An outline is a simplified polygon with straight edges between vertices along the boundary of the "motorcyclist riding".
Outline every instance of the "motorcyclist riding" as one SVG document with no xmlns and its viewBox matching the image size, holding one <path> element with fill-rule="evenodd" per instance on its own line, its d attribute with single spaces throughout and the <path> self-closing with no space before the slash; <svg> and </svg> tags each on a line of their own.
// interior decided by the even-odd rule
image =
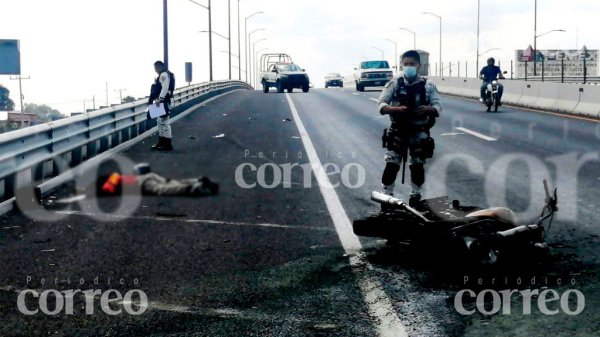
<svg viewBox="0 0 600 337">
<path fill-rule="evenodd" d="M 480 91 L 480 102 L 485 103 L 485 92 L 488 85 L 489 84 L 498 79 L 505 79 L 501 70 L 499 66 L 495 66 L 495 59 L 490 57 L 487 61 L 487 66 L 482 68 L 480 72 L 480 77 L 483 81 Z M 498 101 L 498 105 L 502 105 L 501 100 L 503 92 L 503 85 L 500 83 L 498 83 L 498 95 L 497 97 Z"/>
</svg>

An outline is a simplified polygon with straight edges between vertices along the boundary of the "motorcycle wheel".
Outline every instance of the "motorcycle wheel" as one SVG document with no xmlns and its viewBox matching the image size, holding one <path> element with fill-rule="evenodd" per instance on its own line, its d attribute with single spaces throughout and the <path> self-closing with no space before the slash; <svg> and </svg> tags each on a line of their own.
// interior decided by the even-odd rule
<svg viewBox="0 0 600 337">
<path fill-rule="evenodd" d="M 499 104 L 498 100 L 495 94 L 494 97 L 494 112 L 498 112 Z"/>
</svg>

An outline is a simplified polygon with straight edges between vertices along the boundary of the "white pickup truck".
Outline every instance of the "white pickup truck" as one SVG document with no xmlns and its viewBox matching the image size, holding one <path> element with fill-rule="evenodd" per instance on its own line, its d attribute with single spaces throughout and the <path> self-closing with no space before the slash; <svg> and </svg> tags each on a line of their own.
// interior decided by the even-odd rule
<svg viewBox="0 0 600 337">
<path fill-rule="evenodd" d="M 378 87 L 383 86 L 393 78 L 393 71 L 390 67 L 388 61 L 365 61 L 360 63 L 359 67 L 355 68 L 355 72 L 354 79 L 355 77 L 356 90 L 363 92 L 366 87 Z"/>
</svg>

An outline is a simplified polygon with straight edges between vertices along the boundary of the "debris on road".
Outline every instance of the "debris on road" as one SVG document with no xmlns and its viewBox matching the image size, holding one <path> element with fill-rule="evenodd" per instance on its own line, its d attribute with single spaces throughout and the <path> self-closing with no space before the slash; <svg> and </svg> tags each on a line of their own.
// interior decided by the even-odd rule
<svg viewBox="0 0 600 337">
<path fill-rule="evenodd" d="M 81 201 L 86 199 L 86 195 L 77 195 L 72 197 L 60 199 L 53 201 L 57 204 L 70 204 Z"/>
<path fill-rule="evenodd" d="M 221 134 L 219 135 L 214 136 L 211 138 L 215 139 L 224 138 L 225 136 L 225 134 Z"/>
<path fill-rule="evenodd" d="M 169 212 L 157 212 L 156 215 L 160 217 L 178 218 L 182 218 L 187 216 L 188 215 L 183 213 Z"/>
<path fill-rule="evenodd" d="M 287 118 L 282 121 L 284 122 L 291 122 L 292 120 L 288 118 Z"/>
<path fill-rule="evenodd" d="M 1 229 L 7 230 L 12 229 L 21 228 L 21 226 L 11 226 L 9 227 L 4 227 Z"/>
</svg>

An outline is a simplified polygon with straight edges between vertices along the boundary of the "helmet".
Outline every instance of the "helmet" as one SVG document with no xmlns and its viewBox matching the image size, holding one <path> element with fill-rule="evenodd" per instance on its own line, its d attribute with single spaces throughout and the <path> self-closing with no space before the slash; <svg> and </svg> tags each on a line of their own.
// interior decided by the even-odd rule
<svg viewBox="0 0 600 337">
<path fill-rule="evenodd" d="M 135 172 L 140 175 L 144 175 L 149 173 L 151 172 L 151 168 L 150 164 L 146 163 L 140 163 L 134 166 L 134 168 Z"/>
</svg>

